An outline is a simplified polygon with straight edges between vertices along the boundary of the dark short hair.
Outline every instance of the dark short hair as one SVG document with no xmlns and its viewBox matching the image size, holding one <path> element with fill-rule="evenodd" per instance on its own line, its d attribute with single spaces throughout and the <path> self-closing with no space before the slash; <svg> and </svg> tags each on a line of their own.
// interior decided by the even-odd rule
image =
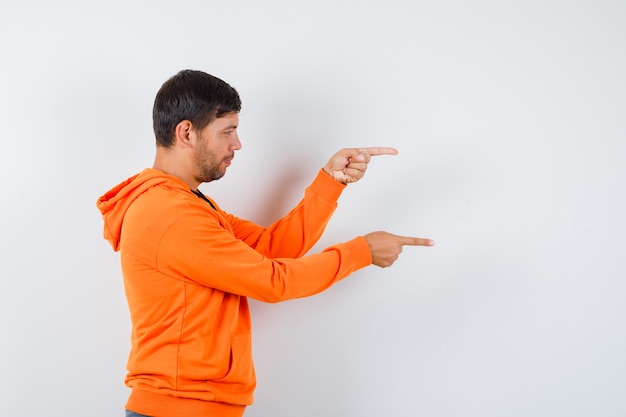
<svg viewBox="0 0 626 417">
<path fill-rule="evenodd" d="M 241 101 L 239 95 L 235 89 L 222 80 L 204 72 L 195 70 L 182 70 L 165 82 L 157 93 L 153 108 L 153 126 L 157 144 L 167 148 L 173 144 L 174 132 L 177 125 L 184 120 L 190 120 L 195 129 L 201 129 L 217 118 L 233 112 L 239 112 L 241 108 Z"/>
</svg>

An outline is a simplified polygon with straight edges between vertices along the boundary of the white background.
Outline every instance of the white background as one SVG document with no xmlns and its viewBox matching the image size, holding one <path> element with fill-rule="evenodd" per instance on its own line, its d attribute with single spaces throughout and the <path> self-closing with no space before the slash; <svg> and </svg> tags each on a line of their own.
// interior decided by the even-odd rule
<svg viewBox="0 0 626 417">
<path fill-rule="evenodd" d="M 2 203 L 0 207 L 0 416 L 122 416 L 128 390 L 123 384 L 130 326 L 117 255 L 102 238 L 102 222 L 94 201 L 109 188 L 153 163 L 154 150 L 150 108 L 157 90 L 165 80 L 182 68 L 201 69 L 222 78 L 238 89 L 243 100 L 240 135 L 244 145 L 224 179 L 202 187 L 228 211 L 265 224 L 289 210 L 329 156 L 344 146 L 394 146 L 401 154 L 375 158 L 364 180 L 347 188 L 324 237 L 314 250 L 375 230 L 434 238 L 434 248 L 407 248 L 392 269 L 365 268 L 319 296 L 272 305 L 253 302 L 254 352 L 259 384 L 247 417 L 422 416 L 427 417 L 626 416 L 626 260 L 626 196 L 626 3 L 619 1 L 448 1 L 373 0 L 110 2 L 0 0 L 0 115 Z"/>
</svg>

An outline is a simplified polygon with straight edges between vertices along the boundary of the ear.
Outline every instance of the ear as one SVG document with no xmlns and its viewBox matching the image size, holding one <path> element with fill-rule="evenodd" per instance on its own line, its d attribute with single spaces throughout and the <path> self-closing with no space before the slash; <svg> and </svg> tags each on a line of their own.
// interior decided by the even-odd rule
<svg viewBox="0 0 626 417">
<path fill-rule="evenodd" d="M 190 120 L 183 120 L 177 124 L 174 134 L 175 134 L 175 142 L 179 145 L 185 148 L 192 147 L 195 140 L 196 133 Z"/>
</svg>

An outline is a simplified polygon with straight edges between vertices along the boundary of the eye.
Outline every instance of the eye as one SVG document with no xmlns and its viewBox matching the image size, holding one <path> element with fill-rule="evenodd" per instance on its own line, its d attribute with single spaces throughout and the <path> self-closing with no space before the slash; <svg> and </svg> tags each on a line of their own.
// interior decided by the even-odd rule
<svg viewBox="0 0 626 417">
<path fill-rule="evenodd" d="M 228 136 L 230 136 L 233 131 L 231 130 L 227 131 L 225 131 L 224 134 Z"/>
</svg>

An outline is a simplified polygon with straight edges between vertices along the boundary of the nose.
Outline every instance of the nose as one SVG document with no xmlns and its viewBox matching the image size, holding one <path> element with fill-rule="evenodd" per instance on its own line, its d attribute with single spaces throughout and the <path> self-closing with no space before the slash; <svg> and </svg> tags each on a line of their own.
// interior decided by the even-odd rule
<svg viewBox="0 0 626 417">
<path fill-rule="evenodd" d="M 241 149 L 242 145 L 240 141 L 237 133 L 235 131 L 235 134 L 233 140 L 231 144 L 231 150 L 237 150 Z"/>
</svg>

